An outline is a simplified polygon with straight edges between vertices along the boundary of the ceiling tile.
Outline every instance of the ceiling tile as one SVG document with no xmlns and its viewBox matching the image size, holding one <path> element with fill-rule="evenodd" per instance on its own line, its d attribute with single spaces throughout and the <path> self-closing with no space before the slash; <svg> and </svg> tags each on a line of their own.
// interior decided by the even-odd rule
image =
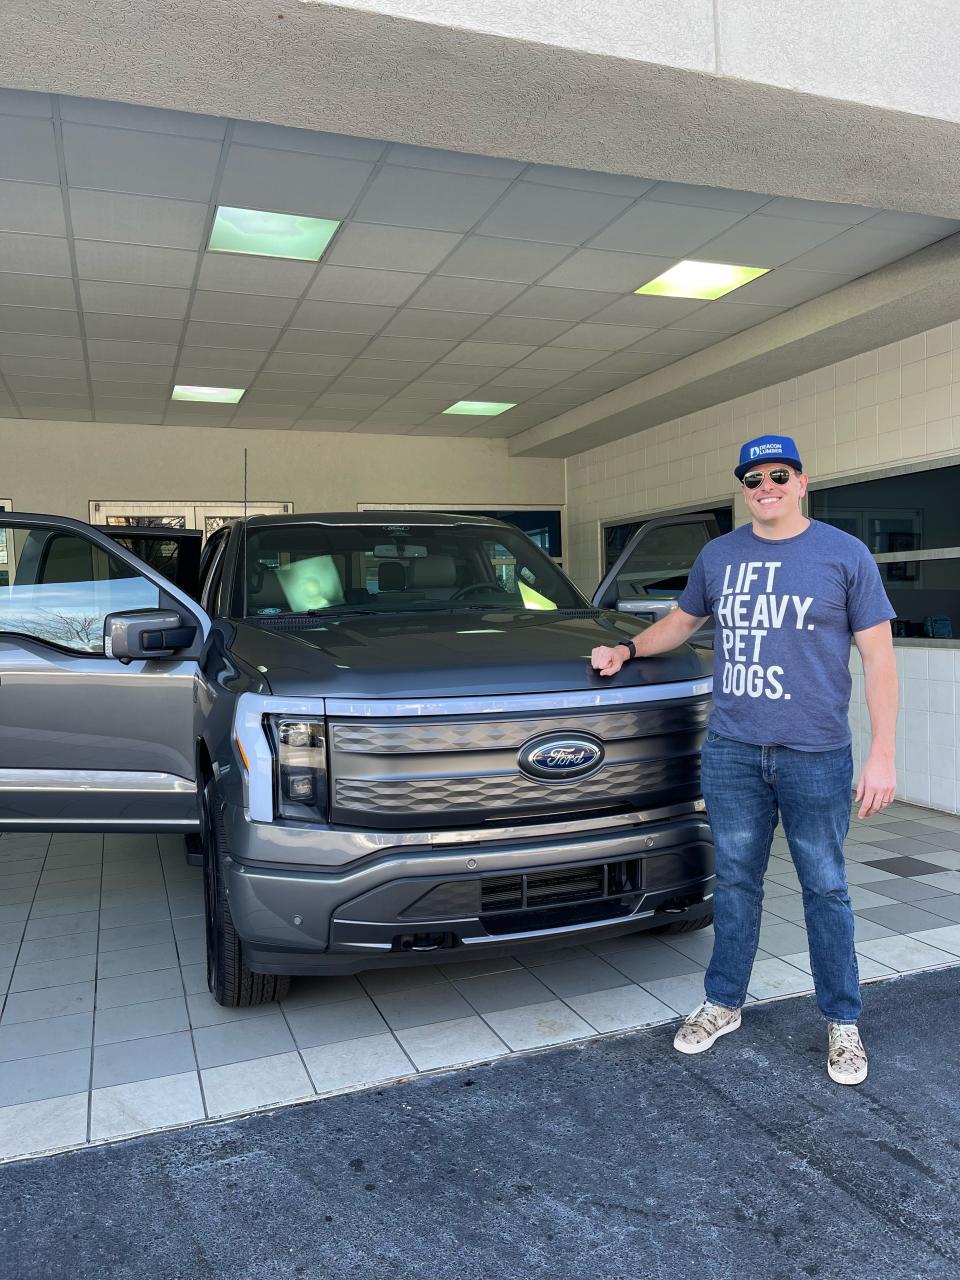
<svg viewBox="0 0 960 1280">
<path fill-rule="evenodd" d="M 212 366 L 191 364 L 182 359 L 177 367 L 175 380 L 177 385 L 246 388 L 252 384 L 257 375 L 256 368 L 240 369 L 228 365 Z"/>
<path fill-rule="evenodd" d="M 168 386 L 172 381 L 173 367 L 104 362 L 90 360 L 91 379 L 95 382 L 108 383 L 116 382 L 129 383 L 150 388 Z"/>
<path fill-rule="evenodd" d="M 308 300 L 300 305 L 293 318 L 293 325 L 298 328 L 369 334 L 377 333 L 395 313 L 391 307 L 333 302 L 320 300 Z"/>
<path fill-rule="evenodd" d="M 83 360 L 18 355 L 0 357 L 0 369 L 4 374 L 51 378 L 84 378 L 86 372 Z"/>
<path fill-rule="evenodd" d="M 75 246 L 78 274 L 83 279 L 140 284 L 150 284 L 190 288 L 197 265 L 197 252 L 97 241 L 76 240 Z"/>
<path fill-rule="evenodd" d="M 844 231 L 828 243 L 820 246 L 791 260 L 792 268 L 842 272 L 855 277 L 909 255 L 931 242 L 931 237 L 921 237 L 880 230 L 872 230 L 867 223 Z"/>
<path fill-rule="evenodd" d="M 0 170 L 5 178 L 30 182 L 59 184 L 60 179 L 52 119 L 17 117 L 3 117 L 0 126 Z"/>
<path fill-rule="evenodd" d="M 176 319 L 185 315 L 189 298 L 188 290 L 156 286 L 80 281 L 80 292 L 84 310 L 106 313 Z"/>
<path fill-rule="evenodd" d="M 593 315 L 606 305 L 619 301 L 621 297 L 620 291 L 612 293 L 575 288 L 559 288 L 537 286 L 529 289 L 504 309 L 504 315 L 512 315 L 572 321 L 581 320 Z"/>
<path fill-rule="evenodd" d="M 92 340 L 88 338 L 87 347 L 88 355 L 91 360 L 132 363 L 144 365 L 160 365 L 171 368 L 177 357 L 178 349 L 176 345 L 145 342 Z"/>
<path fill-rule="evenodd" d="M 241 408 L 247 409 L 251 406 L 263 407 L 271 405 L 295 406 L 300 405 L 300 412 L 315 400 L 323 388 L 306 390 L 302 388 L 261 388 L 258 380 L 255 386 L 246 392 L 241 403 Z"/>
<path fill-rule="evenodd" d="M 563 335 L 554 340 L 552 346 L 586 349 L 595 349 L 599 351 L 613 351 L 621 349 L 648 335 L 652 330 L 632 326 L 585 323 L 576 326 Z"/>
<path fill-rule="evenodd" d="M 182 404 L 175 402 L 169 404 L 166 411 L 165 420 L 166 425 L 206 426 L 227 426 L 235 410 L 233 406 L 227 406 L 196 404 Z"/>
<path fill-rule="evenodd" d="M 241 294 L 262 294 L 267 296 L 299 298 L 316 270 L 315 264 L 285 261 L 212 252 L 206 252 L 203 257 L 198 283 L 199 289 Z"/>
<path fill-rule="evenodd" d="M 84 401 L 89 407 L 89 400 L 86 377 L 74 378 L 48 378 L 13 375 L 6 375 L 7 384 L 12 394 L 22 401 L 35 401 L 44 399 L 51 395 L 59 397 L 70 397 Z"/>
<path fill-rule="evenodd" d="M 673 205 L 644 198 L 591 241 L 591 248 L 682 258 L 689 257 L 705 242 L 717 236 L 742 218 L 743 213 L 683 205 Z"/>
<path fill-rule="evenodd" d="M 50 96 L 44 93 L 2 88 L 0 92 L 0 113 L 12 115 L 17 115 L 41 117 L 52 117 L 52 104 Z"/>
<path fill-rule="evenodd" d="M 474 340 L 484 342 L 518 343 L 536 346 L 547 343 L 557 338 L 570 328 L 569 321 L 517 316 L 500 315 L 489 320 L 473 333 Z"/>
<path fill-rule="evenodd" d="M 389 401 L 381 408 L 376 410 L 365 419 L 365 425 L 383 424 L 387 426 L 412 426 L 419 425 L 435 416 L 434 410 L 430 408 L 421 408 L 411 405 L 406 406 L 397 404 L 393 401 Z"/>
<path fill-rule="evenodd" d="M 386 165 L 378 173 L 358 205 L 354 216 L 360 221 L 452 231 L 468 231 L 508 187 L 508 180 L 449 173 L 431 172 Z"/>
<path fill-rule="evenodd" d="M 354 378 L 391 379 L 405 385 L 421 374 L 427 366 L 423 363 L 411 361 L 375 359 L 369 359 L 360 357 L 350 368 L 349 375 Z"/>
<path fill-rule="evenodd" d="M 171 134 L 178 136 L 218 140 L 224 137 L 226 121 L 217 117 L 97 99 L 62 96 L 59 103 L 62 120 L 76 123 Z"/>
<path fill-rule="evenodd" d="M 83 407 L 84 401 L 68 397 L 61 397 L 55 404 L 52 397 L 46 397 L 44 403 L 36 403 L 21 401 L 22 416 L 38 421 L 70 421 L 83 422 L 93 420 L 88 407 Z"/>
<path fill-rule="evenodd" d="M 418 385 L 455 384 L 474 387 L 505 366 L 485 366 L 454 364 L 446 364 L 439 362 L 422 371 L 418 379 Z"/>
<path fill-rule="evenodd" d="M 524 290 L 521 284 L 494 281 L 472 280 L 443 276 L 429 278 L 418 291 L 413 300 L 417 309 L 422 308 L 492 314 L 508 304 Z"/>
<path fill-rule="evenodd" d="M 355 355 L 369 343 L 369 336 L 364 334 L 306 330 L 291 328 L 283 335 L 278 344 L 278 351 L 307 354 Z"/>
<path fill-rule="evenodd" d="M 261 372 L 256 379 L 256 387 L 259 392 L 281 391 L 286 389 L 299 392 L 312 392 L 314 396 L 318 395 L 328 387 L 334 375 L 323 376 L 316 374 L 307 375 L 303 374 Z"/>
<path fill-rule="evenodd" d="M 441 270 L 443 275 L 528 283 L 538 279 L 545 273 L 558 265 L 570 252 L 567 247 L 475 235 L 466 237 L 443 264 Z"/>
<path fill-rule="evenodd" d="M 207 202 L 210 198 L 221 149 L 218 141 L 66 123 L 63 127 L 63 143 L 68 179 L 71 186 L 107 191 L 178 198 L 183 200 Z"/>
<path fill-rule="evenodd" d="M 882 211 L 874 214 L 866 225 L 864 229 L 889 231 L 907 235 L 916 235 L 920 237 L 945 237 L 960 231 L 960 224 L 958 220 L 912 213 Z"/>
<path fill-rule="evenodd" d="M 379 404 L 386 401 L 402 383 L 391 380 L 367 379 L 355 379 L 343 375 L 324 394 L 322 403 L 332 403 L 334 399 L 355 404 L 361 401 L 375 401 Z"/>
<path fill-rule="evenodd" d="M 468 341 L 460 344 L 443 357 L 442 363 L 470 365 L 491 365 L 507 367 L 532 353 L 536 349 L 531 345 L 492 343 Z"/>
<path fill-rule="evenodd" d="M 273 412 L 266 412 L 263 405 L 254 413 L 241 405 L 230 422 L 230 428 L 258 430 L 282 430 L 289 429 L 301 414 L 298 408 L 287 406 L 277 406 Z"/>
<path fill-rule="evenodd" d="M 336 420 L 330 421 L 310 415 L 304 415 L 297 422 L 294 429 L 298 431 L 325 432 L 333 434 L 353 432 L 356 424 L 356 419 L 346 420 Z"/>
<path fill-rule="evenodd" d="M 146 317 L 136 317 L 100 314 L 85 311 L 84 316 L 85 331 L 88 339 L 124 340 L 169 343 L 178 343 L 182 334 L 183 320 Z"/>
<path fill-rule="evenodd" d="M 329 393 L 321 397 L 312 408 L 311 413 L 316 416 L 339 416 L 359 418 L 386 402 L 388 394 L 364 394 L 357 389 L 356 394 L 342 393 Z"/>
<path fill-rule="evenodd" d="M 430 409 L 435 412 L 447 407 L 458 394 L 456 387 L 445 383 L 428 384 L 421 381 L 410 385 L 397 392 L 390 400 L 391 406 L 406 406 Z M 468 391 L 480 383 L 486 375 L 483 370 L 477 370 L 477 381 L 467 386 Z"/>
<path fill-rule="evenodd" d="M 509 380 L 511 385 L 530 389 L 530 390 L 552 386 L 565 379 L 569 375 L 569 370 L 546 369 L 521 367 L 517 365 L 510 368 L 503 373 L 504 380 Z M 477 369 L 478 373 L 488 373 L 491 371 Z"/>
<path fill-rule="evenodd" d="M 82 343 L 79 337 L 65 337 L 23 333 L 0 332 L 0 356 L 30 356 L 63 359 L 83 359 Z"/>
<path fill-rule="evenodd" d="M 635 351 L 628 350 L 617 352 L 591 367 L 594 372 L 631 373 L 638 377 L 662 367 L 669 363 L 673 357 Z"/>
<path fill-rule="evenodd" d="M 66 237 L 66 228 L 61 190 L 57 187 L 10 181 L 0 181 L 0 230 L 50 236 Z"/>
<path fill-rule="evenodd" d="M 189 345 L 221 347 L 264 351 L 272 348 L 280 334 L 280 328 L 239 324 L 221 324 L 195 321 L 191 320 L 187 325 L 185 343 Z"/>
<path fill-rule="evenodd" d="M 295 299 L 257 295 L 235 294 L 200 290 L 195 295 L 190 313 L 191 320 L 281 327 L 289 320 L 297 304 Z"/>
<path fill-rule="evenodd" d="M 582 390 L 593 391 L 596 396 L 624 385 L 635 380 L 633 375 L 628 373 L 596 372 L 592 370 L 585 370 L 568 379 L 562 386 L 576 390 Z"/>
<path fill-rule="evenodd" d="M 68 192 L 74 236 L 84 239 L 197 250 L 202 243 L 209 210 L 207 205 L 171 199 L 110 193 L 73 188 Z"/>
<path fill-rule="evenodd" d="M 236 120 L 234 124 L 232 137 L 235 144 L 247 144 L 251 146 L 373 162 L 377 160 L 388 144 L 372 140 L 331 133 L 249 121 Z"/>
<path fill-rule="evenodd" d="M 771 199 L 769 195 L 737 190 L 668 182 L 661 182 L 654 185 L 647 194 L 646 198 L 658 202 L 736 212 L 744 215 L 769 204 Z"/>
<path fill-rule="evenodd" d="M 424 275 L 405 272 L 330 265 L 321 267 L 307 294 L 308 298 L 339 302 L 398 306 L 406 302 L 425 279 Z"/>
<path fill-rule="evenodd" d="M 462 237 L 457 233 L 367 224 L 351 221 L 339 229 L 324 259 L 326 263 L 338 265 L 392 270 L 400 264 L 407 270 L 418 272 L 429 272 L 439 265 L 460 242 Z"/>
<path fill-rule="evenodd" d="M 299 375 L 321 377 L 333 376 L 341 372 L 350 361 L 351 357 L 336 355 L 307 355 L 280 352 L 270 355 L 264 366 L 265 370 L 281 375 Z"/>
<path fill-rule="evenodd" d="M 6 305 L 73 309 L 77 306 L 73 279 L 68 277 L 46 276 L 36 276 L 24 274 L 5 273 L 0 276 L 0 296 Z"/>
<path fill-rule="evenodd" d="M 470 334 L 488 319 L 484 314 L 421 309 L 406 307 L 398 312 L 384 329 L 384 336 L 417 337 L 460 340 Z"/>
<path fill-rule="evenodd" d="M 7 232 L 0 232 L 0 271 L 19 272 L 55 276 L 71 276 L 72 268 L 66 239 Z"/>
<path fill-rule="evenodd" d="M 845 283 L 851 278 L 847 275 L 812 271 L 800 271 L 789 268 L 780 268 L 741 287 L 728 296 L 733 301 L 783 307 L 791 307 L 827 293 Z"/>
<path fill-rule="evenodd" d="M 446 340 L 380 336 L 375 339 L 364 352 L 365 358 L 408 360 L 432 364 L 454 348 L 455 342 Z"/>
<path fill-rule="evenodd" d="M 515 160 L 477 155 L 398 143 L 390 147 L 387 162 L 392 165 L 401 165 L 421 169 L 438 170 L 497 178 L 513 178 L 525 168 L 524 163 Z"/>
<path fill-rule="evenodd" d="M 667 328 L 651 335 L 635 344 L 632 350 L 655 355 L 666 355 L 676 359 L 707 347 L 720 340 L 720 336 L 715 333 Z"/>
<path fill-rule="evenodd" d="M 777 267 L 839 234 L 841 229 L 837 224 L 779 217 L 768 217 L 761 213 L 747 217 L 735 227 L 697 249 L 697 257 L 705 261 L 715 261 L 763 267 Z"/>
<path fill-rule="evenodd" d="M 650 328 L 659 328 L 701 309 L 704 304 L 703 299 L 674 299 L 651 296 L 639 297 L 631 294 L 590 317 L 594 323 L 609 324 L 635 324 Z"/>
<path fill-rule="evenodd" d="M 470 397 L 482 401 L 508 402 L 519 406 L 537 394 L 539 388 L 513 384 L 508 381 L 509 372 L 501 378 L 482 383 Z"/>
<path fill-rule="evenodd" d="M 217 204 L 224 206 L 268 210 L 326 218 L 342 219 L 348 214 L 372 171 L 372 163 L 326 156 L 315 156 L 234 144 L 230 146 L 218 191 Z"/>
<path fill-rule="evenodd" d="M 50 308 L 33 308 L 17 306 L 0 305 L 0 330 L 30 333 L 69 336 L 79 335 L 79 316 L 77 312 Z"/>
<path fill-rule="evenodd" d="M 631 198 L 567 188 L 562 190 L 521 181 L 513 186 L 496 207 L 477 227 L 479 234 L 574 246 L 582 244 L 630 206 Z"/>
<path fill-rule="evenodd" d="M 567 288 L 614 292 L 621 295 L 634 289 L 674 265 L 676 259 L 605 251 L 597 249 L 584 249 L 575 253 L 560 266 L 543 278 L 540 284 Z"/>
<path fill-rule="evenodd" d="M 526 182 L 543 184 L 554 187 L 563 187 L 637 198 L 654 185 L 652 181 L 637 177 L 546 165 L 535 164 L 530 166 L 524 176 Z"/>
<path fill-rule="evenodd" d="M 473 429 L 475 419 L 468 416 L 456 415 L 440 416 L 420 426 L 412 428 L 405 434 L 412 436 L 424 436 L 457 437 L 465 435 Z"/>
<path fill-rule="evenodd" d="M 518 364 L 518 368 L 570 370 L 570 371 L 582 369 L 596 362 L 602 354 L 595 349 L 586 350 L 552 345 L 536 351 Z"/>
<path fill-rule="evenodd" d="M 764 215 L 851 225 L 859 223 L 872 216 L 877 211 L 869 207 L 829 202 L 820 202 L 794 198 L 779 197 L 772 200 L 762 208 Z"/>
</svg>

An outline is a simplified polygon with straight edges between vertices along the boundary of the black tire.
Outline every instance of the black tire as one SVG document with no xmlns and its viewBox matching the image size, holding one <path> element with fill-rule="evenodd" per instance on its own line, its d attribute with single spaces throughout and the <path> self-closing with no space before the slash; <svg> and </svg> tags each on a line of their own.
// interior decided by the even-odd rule
<svg viewBox="0 0 960 1280">
<path fill-rule="evenodd" d="M 680 920 L 662 927 L 654 932 L 672 934 L 678 934 L 696 931 L 707 927 L 713 923 L 713 913 L 711 912 L 703 916 L 693 919 Z"/>
<path fill-rule="evenodd" d="M 254 973 L 244 964 L 242 942 L 235 929 L 223 883 L 222 860 L 227 854 L 225 831 L 212 779 L 205 786 L 201 802 L 201 837 L 203 844 L 204 885 L 206 910 L 206 947 L 208 988 L 218 1004 L 228 1007 L 249 1007 L 282 999 L 289 990 L 290 980 L 289 976 Z"/>
</svg>

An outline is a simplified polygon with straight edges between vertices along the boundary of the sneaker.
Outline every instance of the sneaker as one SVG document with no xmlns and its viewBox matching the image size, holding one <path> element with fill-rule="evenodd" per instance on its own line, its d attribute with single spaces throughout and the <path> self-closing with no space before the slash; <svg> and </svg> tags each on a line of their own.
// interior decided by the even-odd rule
<svg viewBox="0 0 960 1280">
<path fill-rule="evenodd" d="M 710 1049 L 718 1038 L 739 1028 L 741 1024 L 741 1009 L 732 1009 L 707 1001 L 689 1015 L 677 1032 L 674 1041 L 674 1048 L 683 1054 L 697 1054 Z"/>
<path fill-rule="evenodd" d="M 829 1078 L 840 1085 L 858 1085 L 866 1079 L 868 1072 L 868 1062 L 866 1053 L 856 1025 L 828 1023 L 829 1039 L 827 1066 Z"/>
</svg>

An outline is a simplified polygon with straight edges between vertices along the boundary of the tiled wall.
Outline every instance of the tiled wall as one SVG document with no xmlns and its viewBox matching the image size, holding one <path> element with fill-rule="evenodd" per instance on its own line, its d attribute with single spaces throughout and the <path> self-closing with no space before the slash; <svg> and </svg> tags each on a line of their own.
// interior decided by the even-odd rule
<svg viewBox="0 0 960 1280">
<path fill-rule="evenodd" d="M 767 432 L 793 435 L 812 478 L 847 476 L 935 457 L 960 461 L 960 325 L 958 321 L 647 430 L 625 440 L 572 457 L 567 462 L 568 566 L 578 585 L 591 592 L 601 575 L 599 521 L 728 502 L 735 496 L 735 518 L 738 524 L 746 517 L 732 472 L 741 442 Z M 960 649 L 897 646 L 902 701 L 897 738 L 900 798 L 954 812 L 960 812 L 960 737 L 956 736 L 960 707 Z M 858 655 L 853 655 L 854 693 L 851 712 L 858 763 L 870 735 Z"/>
</svg>

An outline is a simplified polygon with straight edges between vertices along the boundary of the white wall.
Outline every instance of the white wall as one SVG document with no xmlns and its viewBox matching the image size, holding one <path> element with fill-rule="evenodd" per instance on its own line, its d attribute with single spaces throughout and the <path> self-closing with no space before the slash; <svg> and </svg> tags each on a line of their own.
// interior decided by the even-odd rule
<svg viewBox="0 0 960 1280">
<path fill-rule="evenodd" d="M 11 499 L 17 509 L 89 518 L 89 500 L 209 499 L 217 501 L 242 500 L 243 448 L 249 449 L 249 500 L 254 501 L 293 501 L 296 512 L 355 509 L 357 502 L 423 502 L 443 507 L 467 503 L 507 507 L 515 503 L 560 507 L 564 500 L 563 460 L 510 458 L 502 440 L 367 435 L 116 424 L 71 423 L 0 419 L 0 495 Z"/>
</svg>

